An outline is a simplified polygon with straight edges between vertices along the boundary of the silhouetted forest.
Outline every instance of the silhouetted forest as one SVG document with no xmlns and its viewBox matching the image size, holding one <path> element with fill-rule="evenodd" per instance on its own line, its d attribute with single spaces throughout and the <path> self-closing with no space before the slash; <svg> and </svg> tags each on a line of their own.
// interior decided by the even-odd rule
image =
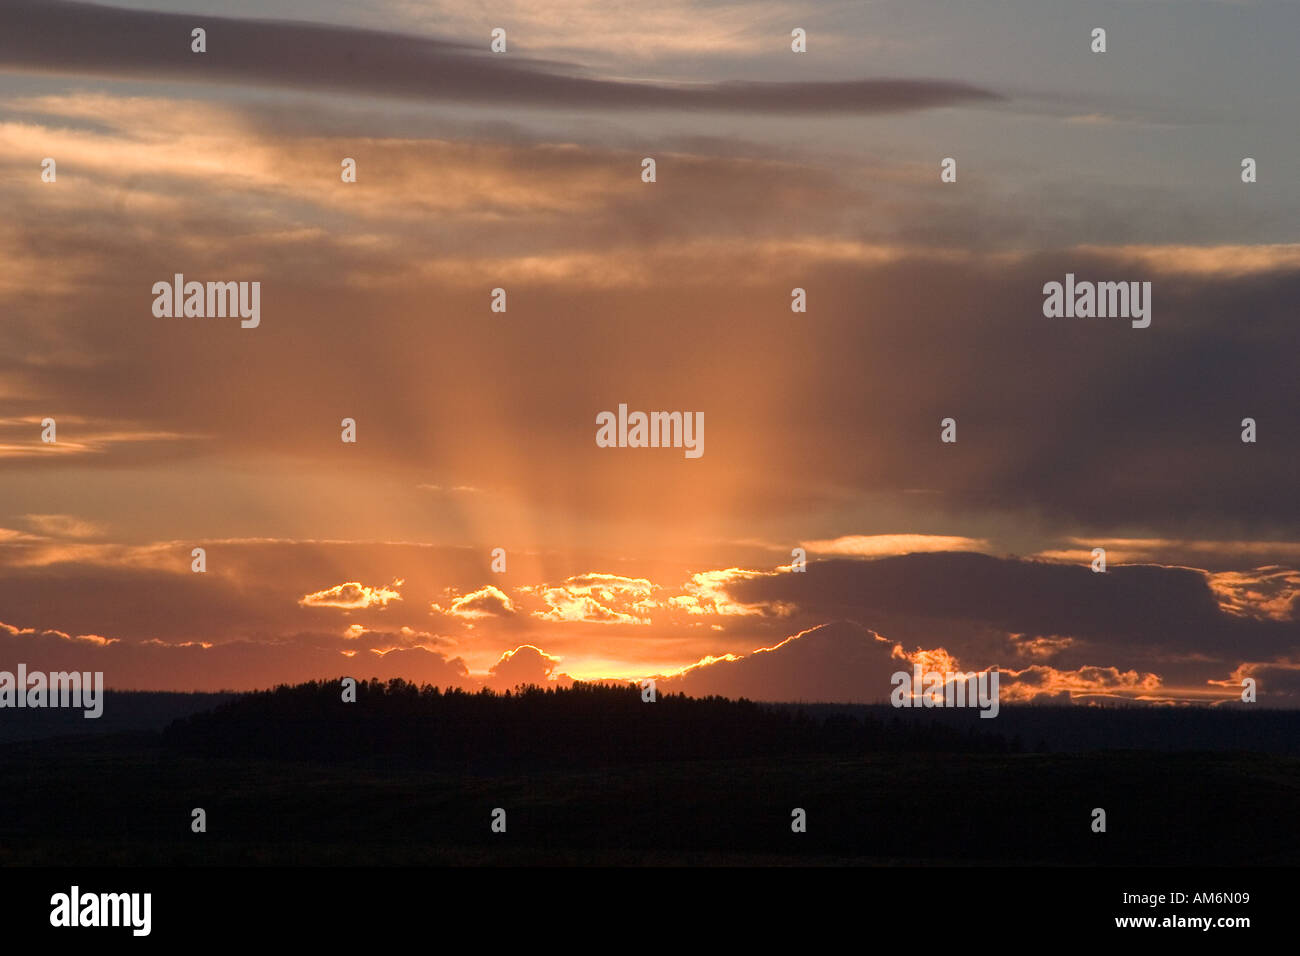
<svg viewBox="0 0 1300 956">
<path fill-rule="evenodd" d="M 757 757 L 787 754 L 1068 752 L 1115 749 L 1225 751 L 1300 754 L 1300 712 L 1257 709 L 1048 706 L 1004 706 L 996 720 L 985 720 L 974 709 L 895 709 L 886 705 L 776 704 L 662 693 L 654 703 L 643 701 L 637 686 L 577 683 L 570 688 L 521 687 L 507 692 L 421 686 L 400 680 L 359 682 L 356 702 L 343 702 L 340 681 L 318 681 L 236 696 L 208 711 L 178 718 L 165 728 L 163 744 L 192 754 L 338 760 L 379 754 L 404 756 L 435 767 L 522 765 L 576 766 L 645 761 Z"/>
<path fill-rule="evenodd" d="M 996 719 L 980 719 L 976 710 L 959 708 L 895 709 L 888 705 L 778 704 L 771 706 L 803 710 L 815 716 L 842 714 L 891 721 L 896 717 L 903 721 L 916 720 L 962 730 L 997 733 L 1008 738 L 1012 752 L 1070 752 L 1107 750 L 1222 751 L 1300 755 L 1300 711 L 1267 708 L 1257 705 L 1173 707 L 1126 702 L 1094 706 L 1075 704 L 1003 704 Z"/>
<path fill-rule="evenodd" d="M 892 752 L 1005 753 L 1011 745 L 1002 735 L 925 721 L 880 720 L 871 715 L 834 712 L 816 716 L 803 709 L 776 708 L 741 699 L 660 694 L 654 702 L 643 701 L 639 687 L 576 683 L 570 688 L 523 687 L 508 692 L 447 690 L 395 680 L 358 682 L 356 702 L 343 702 L 340 681 L 313 682 L 243 695 L 208 712 L 176 720 L 163 732 L 164 745 L 193 754 L 213 756 L 254 756 L 287 759 L 343 759 L 393 753 L 419 759 L 433 766 L 489 765 L 504 761 L 514 765 L 572 765 L 650 761 L 755 757 L 789 754 Z"/>
<path fill-rule="evenodd" d="M 53 863 L 83 857 L 116 864 L 610 864 L 1061 863 L 1075 865 L 1270 865 L 1293 863 L 1300 851 L 1300 831 L 1292 825 L 1300 787 L 1300 758 L 1251 750 L 1297 726 L 1291 711 L 1007 706 L 991 721 L 970 710 L 785 704 L 665 695 L 645 703 L 637 687 L 579 684 L 571 688 L 471 692 L 372 680 L 357 685 L 356 702 L 344 703 L 340 681 L 316 682 L 242 695 L 172 721 L 164 731 L 84 734 L 0 744 L 0 865 Z M 1200 733 L 1238 751 L 1211 753 L 1195 745 Z M 508 833 L 491 830 L 493 808 L 508 810 Z M 807 811 L 807 832 L 791 830 L 793 808 Z M 1109 815 L 1106 834 L 1090 827 L 1097 806 Z M 207 811 L 207 831 L 190 829 L 195 807 Z M 1048 748 L 1051 739 L 1074 740 L 1074 750 Z M 1090 739 L 1104 744 L 1081 753 L 1077 745 Z"/>
</svg>

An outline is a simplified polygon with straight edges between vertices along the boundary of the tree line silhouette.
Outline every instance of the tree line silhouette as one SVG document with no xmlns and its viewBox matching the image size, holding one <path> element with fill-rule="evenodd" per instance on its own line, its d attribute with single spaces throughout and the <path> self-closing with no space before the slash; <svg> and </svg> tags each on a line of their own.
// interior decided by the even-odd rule
<svg viewBox="0 0 1300 956">
<path fill-rule="evenodd" d="M 745 699 L 659 694 L 654 702 L 643 701 L 640 687 L 576 682 L 568 689 L 521 686 L 512 691 L 444 689 L 401 680 L 357 682 L 355 702 L 344 702 L 341 681 L 316 681 L 245 694 L 210 710 L 173 721 L 163 732 L 163 745 L 191 754 L 313 760 L 342 760 L 394 754 L 439 766 L 489 764 L 566 766 L 647 761 L 736 758 L 820 753 L 921 752 L 1005 753 L 1012 748 L 1001 734 L 947 726 L 935 721 L 879 719 L 872 715 L 834 712 L 817 715 L 801 708 L 773 708 Z"/>
</svg>

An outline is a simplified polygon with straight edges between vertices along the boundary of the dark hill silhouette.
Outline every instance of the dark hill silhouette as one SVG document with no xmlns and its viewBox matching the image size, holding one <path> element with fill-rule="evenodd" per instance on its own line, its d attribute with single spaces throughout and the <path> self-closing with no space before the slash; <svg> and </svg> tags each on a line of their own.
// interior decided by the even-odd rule
<svg viewBox="0 0 1300 956">
<path fill-rule="evenodd" d="M 99 718 L 85 719 L 82 708 L 13 708 L 4 710 L 0 725 L 0 742 L 44 739 L 63 736 L 84 736 L 142 732 L 159 732 L 174 720 L 198 712 L 205 711 L 236 696 L 234 692 L 207 693 L 195 692 L 125 691 L 108 689 L 104 693 L 103 713 Z"/>
</svg>

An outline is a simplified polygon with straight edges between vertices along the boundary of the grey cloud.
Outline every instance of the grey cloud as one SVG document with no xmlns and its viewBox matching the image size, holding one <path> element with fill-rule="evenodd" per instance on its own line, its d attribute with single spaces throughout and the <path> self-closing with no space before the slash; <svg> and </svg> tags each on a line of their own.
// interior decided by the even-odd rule
<svg viewBox="0 0 1300 956">
<path fill-rule="evenodd" d="M 764 700 L 842 702 L 872 702 L 888 697 L 892 672 L 910 669 L 906 661 L 891 657 L 893 644 L 877 640 L 873 632 L 851 622 L 843 621 L 811 629 L 773 648 L 760 650 L 731 661 L 719 661 L 699 666 L 679 676 L 667 678 L 657 682 L 661 691 L 699 696 L 717 695 Z"/>
<path fill-rule="evenodd" d="M 847 617 L 868 622 L 890 638 L 899 637 L 888 622 L 896 618 L 927 621 L 936 641 L 961 657 L 976 648 L 987 654 L 987 640 L 978 640 L 965 647 L 961 637 L 980 627 L 1025 634 L 1083 637 L 1089 642 L 1088 660 L 1070 652 L 1050 661 L 1054 665 L 1114 664 L 1124 667 L 1156 660 L 1155 651 L 1181 658 L 1199 654 L 1234 664 L 1246 659 L 1269 660 L 1300 651 L 1300 623 L 1238 618 L 1221 612 L 1204 576 L 1193 569 L 1152 566 L 1119 566 L 1097 575 L 1089 567 L 1025 561 L 970 553 L 933 553 L 864 560 L 813 561 L 802 575 L 787 573 L 734 581 L 728 588 L 733 598 L 748 603 L 792 603 L 809 617 Z M 956 622 L 946 633 L 941 622 Z"/>
<path fill-rule="evenodd" d="M 968 84 L 935 79 L 878 79 L 832 82 L 732 82 L 684 86 L 607 80 L 586 76 L 579 66 L 489 53 L 487 49 L 444 40 L 306 23 L 147 12 L 58 0 L 8 0 L 0 5 L 0 65 L 21 69 L 188 81 L 249 83 L 399 97 L 526 106 L 617 109 L 698 109 L 775 113 L 884 113 L 996 100 L 996 94 Z M 207 31 L 207 53 L 190 52 L 190 31 L 199 25 Z"/>
</svg>

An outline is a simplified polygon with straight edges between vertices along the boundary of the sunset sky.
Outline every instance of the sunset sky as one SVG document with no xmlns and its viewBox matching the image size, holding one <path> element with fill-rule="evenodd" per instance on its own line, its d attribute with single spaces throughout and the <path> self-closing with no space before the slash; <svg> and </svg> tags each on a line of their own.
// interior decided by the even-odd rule
<svg viewBox="0 0 1300 956">
<path fill-rule="evenodd" d="M 502 688 L 524 681 L 669 676 L 667 688 L 784 700 L 883 700 L 908 662 L 1003 671 L 1003 699 L 1233 701 L 1250 675 L 1265 706 L 1300 707 L 1300 313 L 1300 108 L 1295 71 L 1300 5 L 1290 2 L 992 0 L 847 3 L 514 0 L 472 5 L 411 0 L 139 0 L 110 7 L 45 0 L 0 0 L 0 668 L 102 670 L 110 688 L 236 690 L 346 674 Z M 704 453 L 596 446 L 596 415 L 619 407 L 704 412 Z M 1087 280 L 1152 282 L 1152 322 L 1043 316 L 1043 285 L 1070 273 Z M 260 281 L 261 320 L 155 317 L 151 288 L 178 273 L 197 281 Z M 492 28 L 507 29 L 508 52 L 488 52 Z M 792 28 L 807 29 L 808 53 L 790 52 Z M 957 443 L 940 442 L 942 418 L 957 419 Z M 191 53 L 191 28 L 207 30 L 207 53 Z M 790 311 L 792 288 L 807 290 L 807 313 Z M 957 159 L 957 182 L 939 181 L 944 157 Z M 1257 160 L 1258 182 L 1242 183 L 1242 158 Z M 790 571 L 792 548 L 807 550 L 807 572 Z M 1101 26 L 1109 50 L 1090 52 L 1090 30 Z M 342 158 L 356 159 L 357 182 L 340 181 Z M 207 550 L 207 572 L 191 572 L 192 548 Z M 1090 570 L 1094 547 L 1106 548 L 1107 573 Z M 1240 440 L 1244 417 L 1259 423 L 1256 443 Z M 40 440 L 44 418 L 57 420 L 57 443 Z M 43 158 L 57 160 L 57 182 L 41 181 Z M 496 287 L 507 289 L 508 311 L 490 311 Z M 642 158 L 656 159 L 656 182 L 641 181 Z M 492 571 L 492 548 L 506 549 L 506 573 Z M 339 440 L 347 417 L 357 421 L 356 444 Z"/>
</svg>

